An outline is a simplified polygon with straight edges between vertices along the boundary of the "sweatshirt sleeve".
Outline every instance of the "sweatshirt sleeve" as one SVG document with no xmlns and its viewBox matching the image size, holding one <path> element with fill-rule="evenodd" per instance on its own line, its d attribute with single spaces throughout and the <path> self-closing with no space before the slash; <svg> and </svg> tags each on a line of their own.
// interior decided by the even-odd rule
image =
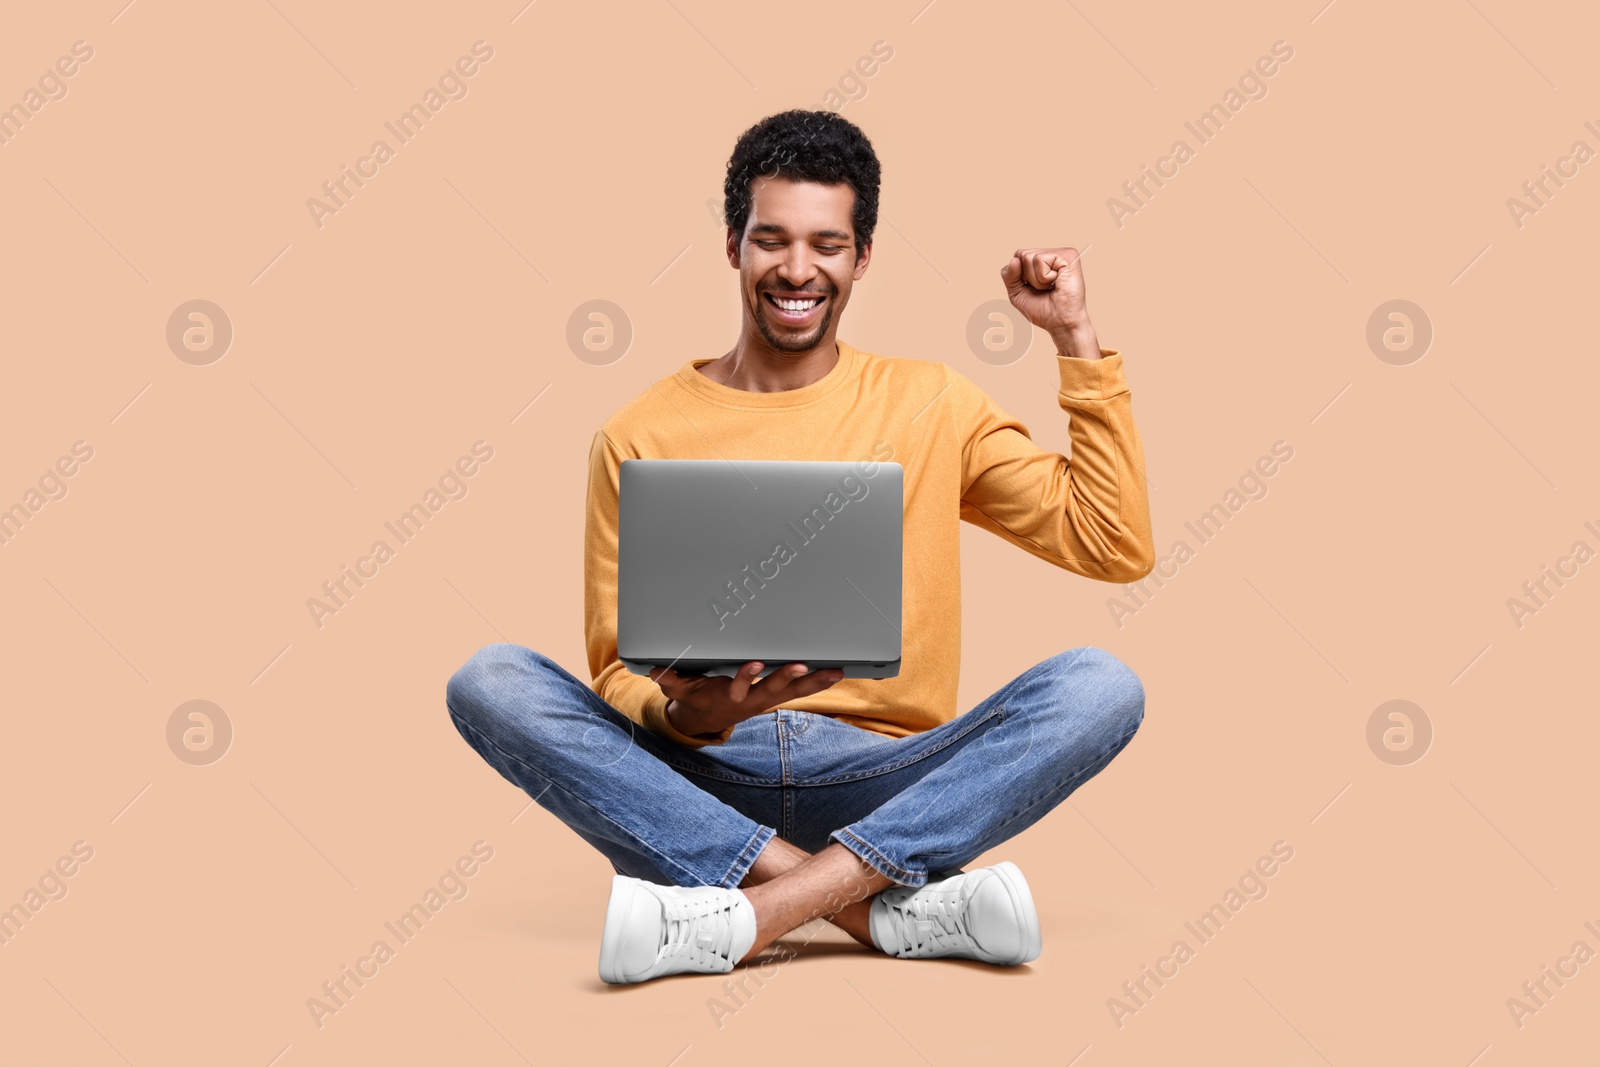
<svg viewBox="0 0 1600 1067">
<path fill-rule="evenodd" d="M 1036 446 L 1024 425 L 1004 411 L 975 384 L 952 371 L 974 412 L 963 451 L 963 477 L 960 517 L 1063 569 L 1098 580 L 1126 583 L 1144 578 L 1154 566 L 1154 551 L 1141 440 L 1132 416 L 1130 395 L 1119 351 L 1102 349 L 1102 358 L 1094 361 L 1056 354 L 1060 385 L 1057 402 L 1069 418 L 1071 458 Z"/>
<path fill-rule="evenodd" d="M 637 724 L 688 748 L 725 742 L 732 733 L 732 726 L 717 735 L 687 735 L 674 728 L 666 718 L 667 696 L 653 679 L 632 673 L 617 657 L 617 606 L 619 470 L 622 457 L 602 429 L 595 434 L 590 452 L 585 531 L 585 641 L 592 686 L 600 697 Z"/>
</svg>

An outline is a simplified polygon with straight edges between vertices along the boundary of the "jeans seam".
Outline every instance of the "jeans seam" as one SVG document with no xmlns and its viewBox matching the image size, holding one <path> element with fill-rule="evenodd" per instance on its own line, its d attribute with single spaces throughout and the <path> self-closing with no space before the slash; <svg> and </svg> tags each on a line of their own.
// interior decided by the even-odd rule
<svg viewBox="0 0 1600 1067">
<path fill-rule="evenodd" d="M 780 780 L 726 772 L 720 773 L 700 767 L 686 765 L 668 756 L 657 756 L 660 760 L 681 774 L 705 778 L 737 785 L 760 787 L 772 787 L 782 784 Z"/>
<path fill-rule="evenodd" d="M 1102 750 L 1093 761 L 1086 765 L 1095 767 L 1092 773 L 1082 768 L 1063 782 L 1057 784 L 1057 788 L 1035 798 L 1024 806 L 1006 814 L 1001 821 L 1001 829 L 1037 806 L 1065 786 L 1066 790 L 1062 795 L 1064 799 L 1077 789 L 1085 779 L 1086 772 L 1090 778 L 1096 775 L 1129 744 L 1138 731 L 1138 726 L 1122 735 L 1118 742 Z M 1009 841 L 1012 837 L 1000 837 L 1000 842 Z M 930 853 L 930 855 L 951 855 L 947 853 Z"/>
<path fill-rule="evenodd" d="M 890 861 L 876 848 L 849 830 L 841 828 L 829 836 L 839 838 L 841 844 L 850 847 L 844 839 L 847 838 L 865 852 L 870 853 L 870 857 L 863 855 L 855 848 L 849 849 L 887 877 L 906 885 L 920 885 L 916 874 L 898 866 Z M 921 880 L 926 882 L 926 873 Z"/>
<path fill-rule="evenodd" d="M 794 808 L 795 797 L 791 772 L 789 733 L 784 716 L 780 714 L 775 718 L 775 732 L 780 764 L 780 823 L 779 836 L 788 839 L 794 834 Z"/>
<path fill-rule="evenodd" d="M 719 885 L 723 888 L 737 888 L 747 874 L 750 868 L 776 833 L 775 829 L 758 824 L 757 829 Z"/>
<path fill-rule="evenodd" d="M 1082 768 L 1059 784 L 1056 788 L 1038 796 L 1022 807 L 1005 815 L 996 830 L 997 844 L 1010 840 L 1016 835 L 1004 835 L 1004 828 L 1052 796 L 1060 793 L 1063 798 L 1071 795 L 1086 778 L 1098 773 L 1127 746 L 1138 732 L 1139 724 L 1123 733 L 1115 743 L 1104 748 Z M 906 884 L 921 885 L 926 883 L 927 871 L 922 876 L 922 881 L 915 881 L 915 875 L 887 859 L 882 852 L 848 828 L 841 828 L 830 834 L 830 838 L 837 838 L 844 844 L 846 838 L 859 844 L 881 863 L 880 872 L 891 878 L 896 877 L 891 871 L 905 876 Z M 926 857 L 952 856 L 953 851 L 927 852 Z"/>
<path fill-rule="evenodd" d="M 992 696 L 1003 708 L 1007 698 L 1013 690 L 1023 683 L 1030 673 L 1049 660 L 1037 664 L 1015 677 Z M 1072 666 L 1082 659 L 1085 653 L 1096 646 L 1084 646 L 1076 650 L 1079 654 L 1067 666 Z"/>
<path fill-rule="evenodd" d="M 860 780 L 900 770 L 935 755 L 971 734 L 975 730 L 997 717 L 1003 723 L 1005 716 L 1004 705 L 998 705 L 958 733 L 954 733 L 937 746 L 895 763 L 863 771 L 793 782 L 797 786 L 824 786 Z"/>
</svg>

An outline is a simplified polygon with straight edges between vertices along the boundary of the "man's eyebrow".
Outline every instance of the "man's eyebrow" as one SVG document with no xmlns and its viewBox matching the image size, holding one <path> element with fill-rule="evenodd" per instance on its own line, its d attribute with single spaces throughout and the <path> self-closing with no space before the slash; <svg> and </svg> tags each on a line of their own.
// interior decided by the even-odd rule
<svg viewBox="0 0 1600 1067">
<path fill-rule="evenodd" d="M 788 232 L 785 227 L 775 223 L 765 223 L 751 226 L 748 232 L 752 235 L 761 234 L 784 234 Z M 818 238 L 826 238 L 835 240 L 848 241 L 853 240 L 853 234 L 846 232 L 829 229 L 816 231 L 810 236 Z"/>
</svg>

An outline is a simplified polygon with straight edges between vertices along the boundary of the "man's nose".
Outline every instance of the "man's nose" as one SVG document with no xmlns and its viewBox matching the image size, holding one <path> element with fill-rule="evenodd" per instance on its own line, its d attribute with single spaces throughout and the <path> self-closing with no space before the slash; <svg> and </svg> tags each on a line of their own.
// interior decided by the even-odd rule
<svg viewBox="0 0 1600 1067">
<path fill-rule="evenodd" d="M 809 249 L 802 248 L 791 250 L 778 271 L 782 281 L 796 289 L 803 289 L 818 276 L 819 271 Z"/>
</svg>

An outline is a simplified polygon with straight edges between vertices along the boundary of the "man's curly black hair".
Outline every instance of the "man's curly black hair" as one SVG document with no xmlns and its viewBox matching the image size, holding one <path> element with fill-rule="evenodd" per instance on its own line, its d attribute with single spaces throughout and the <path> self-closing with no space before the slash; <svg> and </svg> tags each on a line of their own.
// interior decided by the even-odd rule
<svg viewBox="0 0 1600 1067">
<path fill-rule="evenodd" d="M 747 129 L 738 139 L 726 167 L 724 216 L 727 224 L 742 238 L 749 218 L 751 202 L 750 184 L 758 176 L 829 184 L 848 183 L 855 193 L 852 217 L 858 260 L 871 240 L 876 226 L 881 172 L 879 161 L 868 138 L 857 126 L 833 112 L 796 109 L 769 116 Z"/>
</svg>

